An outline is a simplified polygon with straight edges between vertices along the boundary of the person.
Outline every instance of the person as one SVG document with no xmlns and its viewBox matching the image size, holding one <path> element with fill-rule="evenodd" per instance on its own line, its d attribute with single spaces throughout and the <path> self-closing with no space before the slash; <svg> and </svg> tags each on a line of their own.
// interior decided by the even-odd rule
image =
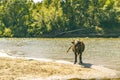
<svg viewBox="0 0 120 80">
<path fill-rule="evenodd" d="M 85 45 L 82 41 L 78 40 L 73 40 L 71 43 L 73 44 L 68 48 L 67 53 L 68 53 L 71 48 L 72 50 L 73 51 L 75 56 L 74 60 L 74 64 L 78 63 L 77 62 L 77 56 L 79 56 L 79 64 L 80 64 L 84 63 L 82 61 L 82 54 L 85 49 Z"/>
</svg>

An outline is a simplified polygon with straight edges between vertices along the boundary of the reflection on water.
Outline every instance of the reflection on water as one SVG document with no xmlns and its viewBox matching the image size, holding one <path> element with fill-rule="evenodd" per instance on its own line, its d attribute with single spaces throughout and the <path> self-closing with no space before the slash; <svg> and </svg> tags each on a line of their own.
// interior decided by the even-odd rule
<svg viewBox="0 0 120 80">
<path fill-rule="evenodd" d="M 74 39 L 72 38 L 51 38 L 53 39 L 47 38 L 8 38 L 1 38 L 0 41 L 0 51 L 3 51 L 9 54 L 9 55 L 16 56 L 30 57 L 39 58 L 46 58 L 58 60 L 65 60 L 73 62 L 74 55 L 71 50 L 68 55 L 67 53 L 66 55 L 66 50 L 67 50 L 71 43 L 70 42 Z M 120 53 L 120 48 L 119 43 L 120 45 L 120 39 L 118 38 L 113 38 L 115 39 L 109 38 L 82 38 L 86 46 L 85 52 L 83 54 L 83 59 L 84 63 L 88 63 L 92 64 L 101 65 L 108 67 L 112 69 L 115 69 L 120 71 L 120 56 L 119 51 Z"/>
</svg>

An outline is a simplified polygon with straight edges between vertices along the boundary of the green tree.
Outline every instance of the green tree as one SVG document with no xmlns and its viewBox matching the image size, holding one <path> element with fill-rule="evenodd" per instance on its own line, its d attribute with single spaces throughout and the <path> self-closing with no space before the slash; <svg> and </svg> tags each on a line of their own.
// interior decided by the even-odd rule
<svg viewBox="0 0 120 80">
<path fill-rule="evenodd" d="M 8 4 L 5 11 L 4 10 L 3 21 L 4 25 L 8 28 L 8 27 L 12 30 L 12 34 L 13 33 L 15 37 L 22 37 L 27 35 L 27 30 L 30 18 L 29 20 L 30 16 L 29 15 L 29 8 L 27 4 L 26 5 L 27 1 L 23 0 L 13 0 L 9 2 L 8 3 Z"/>
<path fill-rule="evenodd" d="M 79 33 L 79 34 L 83 32 L 83 34 L 95 33 L 95 34 L 99 33 L 103 34 L 103 33 L 111 28 L 117 28 L 118 30 L 120 23 L 120 0 L 43 0 L 42 2 L 34 3 L 33 0 L 0 0 L 0 37 L 4 37 L 2 36 L 9 37 L 43 37 L 48 36 L 46 37 L 53 36 L 54 36 L 61 33 L 71 32 L 72 30 L 75 31 L 77 30 L 76 34 Z M 84 31 L 80 31 L 83 30 L 84 28 Z"/>
</svg>

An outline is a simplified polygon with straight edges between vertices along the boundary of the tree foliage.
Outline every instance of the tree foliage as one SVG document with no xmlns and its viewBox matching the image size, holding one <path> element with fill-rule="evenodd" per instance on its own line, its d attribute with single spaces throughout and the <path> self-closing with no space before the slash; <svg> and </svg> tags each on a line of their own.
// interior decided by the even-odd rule
<svg viewBox="0 0 120 80">
<path fill-rule="evenodd" d="M 120 24 L 120 0 L 43 0 L 42 2 L 34 3 L 33 0 L 0 0 L 0 37 L 39 37 L 50 36 L 54 36 L 61 33 L 79 29 L 85 29 L 84 32 L 86 34 L 93 33 L 97 33 L 104 34 L 105 31 L 103 30 L 109 29 L 114 27 L 119 28 Z M 81 31 L 78 32 L 81 33 Z"/>
</svg>

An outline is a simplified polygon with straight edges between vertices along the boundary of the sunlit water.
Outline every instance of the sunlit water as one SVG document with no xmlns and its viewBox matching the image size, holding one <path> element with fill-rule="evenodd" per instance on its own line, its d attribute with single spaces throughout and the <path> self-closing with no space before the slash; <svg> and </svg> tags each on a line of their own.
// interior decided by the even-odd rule
<svg viewBox="0 0 120 80">
<path fill-rule="evenodd" d="M 0 41 L 0 51 L 3 52 L 7 53 L 12 56 L 28 57 L 37 58 L 43 58 L 55 60 L 63 60 L 67 61 L 74 62 L 74 55 L 71 49 L 67 55 L 66 52 L 67 50 L 71 44 L 71 41 L 75 39 L 76 38 L 8 38 L 1 38 Z M 84 42 L 86 46 L 85 50 L 83 54 L 83 61 L 84 63 L 88 63 L 97 65 L 101 65 L 112 69 L 120 71 L 120 38 L 78 38 L 80 39 Z"/>
</svg>

